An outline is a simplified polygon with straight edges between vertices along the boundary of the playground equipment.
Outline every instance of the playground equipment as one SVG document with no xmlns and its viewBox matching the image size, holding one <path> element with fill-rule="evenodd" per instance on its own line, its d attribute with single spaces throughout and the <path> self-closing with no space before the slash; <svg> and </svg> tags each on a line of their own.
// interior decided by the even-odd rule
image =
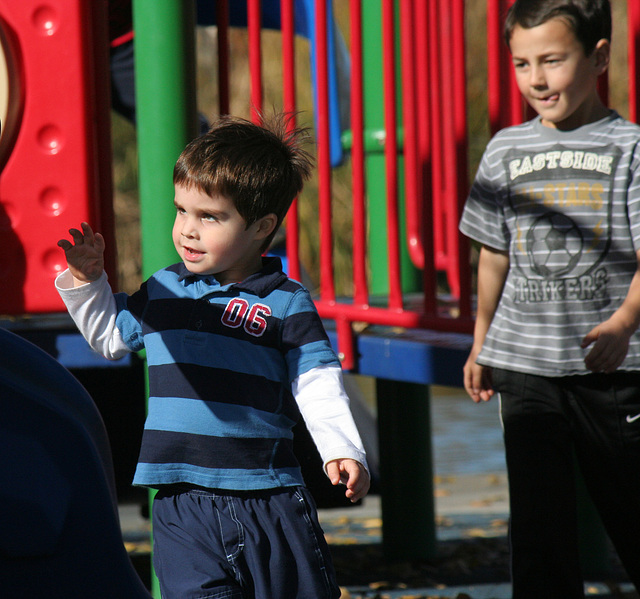
<svg viewBox="0 0 640 599">
<path fill-rule="evenodd" d="M 61 311 L 60 300 L 49 282 L 65 264 L 56 245 L 56 238 L 64 235 L 70 222 L 91 220 L 104 231 L 109 241 L 113 241 L 113 212 L 111 202 L 101 200 L 111 197 L 111 169 L 109 155 L 108 45 L 106 39 L 106 2 L 86 3 L 79 0 L 23 1 L 1 0 L 0 5 L 0 45 L 4 59 L 4 83 L 6 113 L 2 115 L 2 134 L 0 146 L 0 198 L 0 225 L 5 241 L 0 249 L 0 285 L 3 290 L 0 314 L 41 314 Z M 115 253 L 108 258 L 107 271 L 114 275 L 115 257 Z"/>
<path fill-rule="evenodd" d="M 296 17 L 305 9 L 306 35 L 313 43 L 316 136 L 318 144 L 320 258 L 318 307 L 347 371 L 376 377 L 380 438 L 384 548 L 391 558 L 428 558 L 436 552 L 429 416 L 429 385 L 461 386 L 462 367 L 470 346 L 474 311 L 468 246 L 456 230 L 468 183 L 467 93 L 464 21 L 468 5 L 462 0 L 349 0 L 345 32 L 350 56 L 350 129 L 335 125 L 341 97 L 331 88 L 338 68 L 329 43 L 336 4 L 322 0 L 316 2 L 247 0 L 245 16 L 249 41 L 252 108 L 262 107 L 261 30 L 269 22 L 281 28 L 283 107 L 287 111 L 296 110 L 298 77 L 295 68 Z M 13 241 L 0 248 L 0 312 L 12 318 L 2 322 L 27 337 L 38 338 L 60 361 L 75 368 L 106 363 L 90 353 L 65 319 L 52 282 L 64 259 L 55 244 L 69 225 L 88 219 L 110 237 L 112 232 L 106 56 L 105 3 L 76 0 L 0 0 L 0 31 L 9 80 L 6 125 L 0 143 L 0 228 Z M 173 221 L 171 172 L 177 155 L 196 132 L 193 33 L 197 6 L 193 0 L 134 0 L 140 191 L 144 277 L 176 259 L 168 232 Z M 488 116 L 491 131 L 523 119 L 523 107 L 510 76 L 499 30 L 507 0 L 487 0 Z M 336 161 L 336 141 L 351 176 L 353 290 L 347 297 L 336 291 L 334 258 L 335 244 L 332 167 Z M 217 0 L 214 4 L 218 33 L 220 113 L 227 112 L 235 88 L 227 70 L 229 9 L 241 1 Z M 629 117 L 636 120 L 639 101 L 636 88 L 640 11 L 636 0 L 627 1 Z M 290 276 L 301 279 L 299 213 L 295 204 L 288 216 L 286 242 Z M 110 367 L 127 371 L 132 363 L 125 361 Z"/>
<path fill-rule="evenodd" d="M 384 547 L 391 558 L 433 557 L 435 550 L 435 536 L 429 413 L 429 385 L 438 384 L 461 386 L 462 366 L 469 350 L 472 325 L 472 292 L 468 245 L 456 230 L 468 183 L 464 26 L 465 6 L 462 0 L 447 2 L 350 1 L 348 18 L 351 63 L 350 130 L 342 136 L 350 157 L 352 180 L 353 293 L 348 297 L 337 296 L 334 273 L 334 243 L 330 113 L 327 80 L 333 67 L 327 54 L 328 2 L 315 2 L 316 94 L 319 188 L 320 261 L 318 311 L 329 322 L 330 333 L 346 370 L 376 377 Z M 140 71 L 138 104 L 158 116 L 165 105 L 162 89 L 175 100 L 175 89 L 184 89 L 182 116 L 189 113 L 190 92 L 182 87 L 181 73 L 192 71 L 193 49 L 187 43 L 181 65 L 173 72 L 165 68 L 152 83 L 149 74 L 167 39 L 181 39 L 174 15 L 165 26 L 146 0 L 134 3 Z M 159 218 L 156 199 L 171 193 L 170 182 L 162 183 L 154 175 L 162 164 L 168 171 L 188 136 L 176 130 L 176 144 L 168 154 L 154 116 L 140 115 L 139 125 L 141 186 L 147 181 L 158 185 L 147 197 L 141 195 L 143 213 Z M 506 1 L 490 3 L 489 71 L 494 89 L 489 99 L 490 115 L 505 115 L 505 97 L 511 104 L 510 121 L 492 122 L 493 127 L 519 122 L 525 116 L 522 102 L 517 111 L 513 81 L 494 77 L 509 58 L 497 51 L 503 43 L 494 19 L 505 11 Z M 283 109 L 296 109 L 295 63 L 292 56 L 295 2 L 281 1 Z M 260 2 L 247 2 L 251 94 L 255 109 L 261 110 Z M 287 256 L 290 276 L 300 278 L 298 213 L 294 205 L 287 222 Z M 159 267 L 156 237 L 152 254 L 144 256 L 150 274 Z M 226 84 L 220 87 L 220 113 L 229 105 L 230 88 Z M 449 289 L 446 298 L 435 282 L 441 272 Z M 602 558 L 594 542 L 591 551 L 595 563 Z M 226 39 L 223 20 L 219 20 L 219 39 Z M 635 62 L 635 53 L 630 45 L 630 62 Z M 155 16 L 153 27 L 143 27 Z M 216 3 L 223 12 L 226 2 Z M 496 81 L 502 85 L 496 94 Z"/>
</svg>

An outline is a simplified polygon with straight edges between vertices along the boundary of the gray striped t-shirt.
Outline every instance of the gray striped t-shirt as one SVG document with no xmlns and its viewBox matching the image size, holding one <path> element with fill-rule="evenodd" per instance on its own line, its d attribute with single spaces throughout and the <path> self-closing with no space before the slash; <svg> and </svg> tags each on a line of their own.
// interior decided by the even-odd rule
<svg viewBox="0 0 640 599">
<path fill-rule="evenodd" d="M 510 266 L 502 296 L 478 360 L 480 364 L 547 376 L 560 376 L 588 373 L 583 361 L 590 348 L 580 349 L 581 340 L 592 328 L 610 317 L 623 301 L 637 267 L 636 253 L 640 247 L 640 128 L 614 112 L 610 116 L 572 131 L 565 132 L 543 126 L 539 118 L 499 132 L 488 144 L 462 215 L 460 231 L 483 245 L 509 252 Z M 640 370 L 640 336 L 636 331 L 621 370 Z"/>
</svg>

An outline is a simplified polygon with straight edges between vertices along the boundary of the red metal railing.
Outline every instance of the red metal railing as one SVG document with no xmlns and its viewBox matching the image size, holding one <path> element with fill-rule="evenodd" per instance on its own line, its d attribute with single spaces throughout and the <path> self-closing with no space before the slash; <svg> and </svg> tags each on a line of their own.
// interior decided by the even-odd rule
<svg viewBox="0 0 640 599">
<path fill-rule="evenodd" d="M 636 1 L 632 0 L 628 0 L 627 4 L 628 60 L 629 103 L 629 118 L 634 122 L 638 122 L 639 114 L 638 78 L 640 74 L 638 71 L 638 62 L 640 51 L 640 4 Z"/>
<path fill-rule="evenodd" d="M 508 50 L 503 40 L 502 29 L 503 21 L 502 17 L 514 0 L 487 0 L 488 99 L 489 124 L 492 134 L 505 127 L 522 122 L 524 108 L 520 94 L 517 88 Z"/>
<path fill-rule="evenodd" d="M 281 0 L 282 58 L 284 108 L 290 111 L 296 108 L 294 17 L 302 4 L 313 13 L 315 24 L 315 96 L 319 209 L 319 248 L 320 278 L 317 305 L 322 317 L 335 320 L 344 367 L 350 369 L 356 364 L 352 327 L 353 322 L 470 333 L 473 324 L 471 277 L 468 242 L 457 233 L 458 220 L 468 189 L 468 169 L 465 36 L 465 0 L 379 0 L 382 49 L 382 66 L 384 130 L 381 139 L 384 145 L 385 186 L 383 207 L 386 225 L 385 240 L 367 240 L 373 190 L 367 188 L 367 138 L 365 133 L 363 70 L 365 61 L 363 37 L 370 31 L 363 24 L 363 11 L 373 8 L 359 0 L 349 0 L 350 97 L 351 141 L 349 150 L 351 181 L 353 291 L 350 297 L 337 297 L 334 270 L 334 243 L 330 135 L 329 83 L 331 72 L 328 29 L 332 22 L 331 1 Z M 487 0 L 487 79 L 488 117 L 491 132 L 520 121 L 527 116 L 513 77 L 509 54 L 502 38 L 502 19 L 512 0 Z M 252 108 L 262 109 L 260 0 L 248 0 L 248 27 Z M 629 116 L 634 121 L 638 114 L 637 75 L 640 23 L 640 6 L 636 0 L 627 1 L 629 97 Z M 371 299 L 369 243 L 387 243 L 386 281 L 388 286 L 383 305 Z M 300 280 L 298 210 L 295 203 L 287 217 L 287 251 L 290 275 Z M 402 285 L 403 250 L 409 255 L 410 267 L 422 270 L 422 289 L 409 295 Z M 228 72 L 220 77 L 221 113 L 229 107 L 228 52 L 220 45 L 220 69 Z M 447 279 L 448 295 L 445 309 L 436 281 L 439 272 Z M 227 44 L 226 19 L 219 13 L 219 44 Z M 227 2 L 218 0 L 218 13 L 226 11 Z"/>
<path fill-rule="evenodd" d="M 350 19 L 351 57 L 352 61 L 350 106 L 352 133 L 352 141 L 351 154 L 352 166 L 353 230 L 353 253 L 354 305 L 364 307 L 368 305 L 368 288 L 366 266 L 366 216 L 364 175 L 365 171 L 364 154 L 363 83 L 362 64 L 363 60 L 362 47 L 362 8 L 359 0 L 350 0 Z"/>
</svg>

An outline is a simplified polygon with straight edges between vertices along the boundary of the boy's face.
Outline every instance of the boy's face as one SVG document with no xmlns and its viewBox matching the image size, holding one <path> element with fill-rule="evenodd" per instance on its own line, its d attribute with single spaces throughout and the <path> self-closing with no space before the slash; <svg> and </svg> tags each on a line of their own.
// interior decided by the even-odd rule
<svg viewBox="0 0 640 599">
<path fill-rule="evenodd" d="M 515 27 L 510 40 L 510 47 L 517 82 L 520 92 L 541 117 L 544 126 L 569 130 L 602 118 L 609 113 L 598 96 L 596 85 L 599 75 L 607 69 L 609 57 L 609 43 L 601 39 L 591 56 L 586 56 L 583 47 L 567 24 L 559 18 L 553 18 L 538 26 L 530 28 Z"/>
<path fill-rule="evenodd" d="M 176 215 L 172 235 L 175 248 L 189 271 L 199 275 L 214 275 L 221 285 L 240 281 L 260 270 L 262 265 L 260 246 L 271 230 L 270 215 L 261 219 L 247 228 L 245 219 L 240 215 L 232 201 L 222 196 L 210 196 L 194 188 L 188 189 L 181 186 L 175 186 L 175 197 Z"/>
</svg>

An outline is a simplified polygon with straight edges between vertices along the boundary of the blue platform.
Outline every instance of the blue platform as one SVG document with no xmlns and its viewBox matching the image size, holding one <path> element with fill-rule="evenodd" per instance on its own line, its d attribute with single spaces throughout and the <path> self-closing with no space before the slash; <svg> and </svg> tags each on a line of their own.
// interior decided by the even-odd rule
<svg viewBox="0 0 640 599">
<path fill-rule="evenodd" d="M 355 336 L 356 373 L 377 378 L 416 384 L 463 387 L 462 370 L 472 345 L 472 335 L 417 329 L 398 331 L 389 327 L 369 327 L 366 331 Z M 334 348 L 337 352 L 338 344 L 337 333 L 327 324 L 329 337 Z"/>
</svg>

